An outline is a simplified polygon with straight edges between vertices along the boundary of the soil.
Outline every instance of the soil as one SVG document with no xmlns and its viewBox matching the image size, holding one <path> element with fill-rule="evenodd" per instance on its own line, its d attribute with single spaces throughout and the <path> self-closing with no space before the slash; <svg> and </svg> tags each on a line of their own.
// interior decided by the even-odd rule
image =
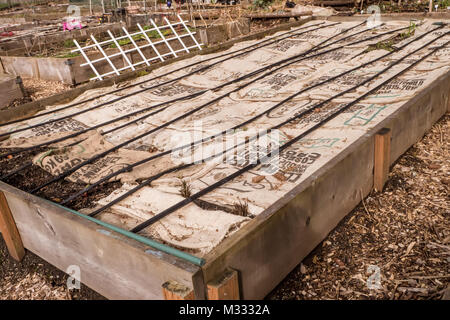
<svg viewBox="0 0 450 320">
<path fill-rule="evenodd" d="M 5 179 L 3 181 L 24 191 L 28 192 L 54 178 L 51 174 L 44 170 L 40 166 L 32 165 Z M 85 188 L 88 184 L 80 183 L 75 183 L 62 179 L 40 190 L 36 195 L 57 203 L 71 195 Z M 96 201 L 107 196 L 115 190 L 122 186 L 121 182 L 116 181 L 100 185 L 94 188 L 86 194 L 72 201 L 68 207 L 75 210 L 79 210 L 83 208 L 90 208 L 94 207 Z M 29 162 L 37 153 L 45 151 L 43 150 L 25 152 L 14 156 L 12 160 L 4 157 L 0 158 L 0 176 L 5 175 Z M 4 154 L 16 149 L 0 149 L 0 154 Z"/>
</svg>

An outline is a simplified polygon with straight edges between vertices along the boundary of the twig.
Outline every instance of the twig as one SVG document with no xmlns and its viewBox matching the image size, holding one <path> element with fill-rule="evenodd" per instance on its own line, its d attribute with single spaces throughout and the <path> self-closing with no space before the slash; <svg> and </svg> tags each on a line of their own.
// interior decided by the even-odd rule
<svg viewBox="0 0 450 320">
<path fill-rule="evenodd" d="M 367 208 L 363 197 L 362 190 L 361 188 L 360 191 L 361 201 L 368 216 L 373 222 L 374 220 L 371 215 Z"/>
<path fill-rule="evenodd" d="M 450 208 L 441 206 L 437 204 L 436 204 L 433 202 L 425 198 L 424 198 L 429 204 L 430 202 L 430 204 L 445 210 L 449 210 Z"/>
<path fill-rule="evenodd" d="M 446 275 L 442 275 L 430 276 L 412 276 L 409 278 L 416 279 L 435 279 L 446 278 L 450 278 L 450 274 Z"/>
<path fill-rule="evenodd" d="M 390 299 L 390 300 L 394 300 L 395 296 L 395 293 L 399 285 L 397 282 L 394 287 L 394 288 L 391 293 L 392 295 Z"/>
<path fill-rule="evenodd" d="M 354 222 L 353 224 L 357 226 L 361 227 L 367 230 L 368 231 L 370 231 L 370 229 L 364 226 Z"/>
</svg>

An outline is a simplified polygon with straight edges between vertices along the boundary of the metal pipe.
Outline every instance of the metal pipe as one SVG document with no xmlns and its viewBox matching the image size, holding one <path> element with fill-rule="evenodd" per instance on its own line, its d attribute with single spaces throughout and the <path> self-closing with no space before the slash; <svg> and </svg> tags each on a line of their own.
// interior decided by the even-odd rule
<svg viewBox="0 0 450 320">
<path fill-rule="evenodd" d="M 136 234 L 113 225 L 83 214 L 75 210 L 68 208 L 56 203 L 46 200 L 44 200 L 52 204 L 76 215 L 84 219 L 88 220 L 104 227 L 132 239 L 147 245 L 153 248 L 189 262 L 195 265 L 200 266 L 205 265 L 205 260 L 179 250 L 168 246 L 146 237 L 142 236 Z"/>
</svg>

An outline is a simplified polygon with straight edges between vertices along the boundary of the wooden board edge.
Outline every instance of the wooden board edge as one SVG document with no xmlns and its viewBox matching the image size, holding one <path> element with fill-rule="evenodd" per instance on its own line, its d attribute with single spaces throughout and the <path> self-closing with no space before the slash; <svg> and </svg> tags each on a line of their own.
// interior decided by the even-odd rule
<svg viewBox="0 0 450 320">
<path fill-rule="evenodd" d="M 197 299 L 205 298 L 201 268 L 179 258 L 165 253 L 92 222 L 77 216 L 49 202 L 0 182 L 0 190 L 5 193 L 20 234 L 22 238 L 24 247 L 65 272 L 70 265 L 80 265 L 85 282 L 82 277 L 81 282 L 108 298 L 113 299 L 162 299 L 161 284 L 167 280 L 172 279 L 195 290 Z M 157 283 L 151 279 L 155 279 L 162 282 Z M 127 284 L 128 288 L 123 288 L 123 284 Z M 159 273 L 149 276 L 153 272 Z"/>
</svg>

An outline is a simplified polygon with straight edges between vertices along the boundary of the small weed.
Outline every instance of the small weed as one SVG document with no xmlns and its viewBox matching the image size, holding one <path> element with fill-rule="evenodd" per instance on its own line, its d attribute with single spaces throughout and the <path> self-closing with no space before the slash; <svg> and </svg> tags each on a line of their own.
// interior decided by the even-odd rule
<svg viewBox="0 0 450 320">
<path fill-rule="evenodd" d="M 63 46 L 66 48 L 70 48 L 75 47 L 75 45 L 72 39 L 67 39 L 63 42 Z"/>
<path fill-rule="evenodd" d="M 191 187 L 189 183 L 182 179 L 181 182 L 181 186 L 179 190 L 182 197 L 187 198 L 188 198 L 192 195 L 191 192 Z"/>
<path fill-rule="evenodd" d="M 273 0 L 254 0 L 252 4 L 252 8 L 255 10 L 259 8 L 266 8 L 272 4 Z"/>
<path fill-rule="evenodd" d="M 245 217 L 251 216 L 248 208 L 248 202 L 243 202 L 239 201 L 239 202 L 233 204 L 232 214 L 233 212 L 233 214 Z"/>
<path fill-rule="evenodd" d="M 152 30 L 147 32 L 146 33 L 149 38 L 160 38 L 160 35 L 157 30 Z M 164 38 L 165 37 L 171 34 L 173 32 L 169 29 L 163 29 L 159 31 L 163 34 Z M 144 30 L 148 30 L 154 28 L 151 26 L 144 26 L 143 28 Z M 141 36 L 143 37 L 142 34 Z"/>
<path fill-rule="evenodd" d="M 145 70 L 141 70 L 137 72 L 137 76 L 139 77 L 144 76 L 149 74 L 149 72 Z"/>
<path fill-rule="evenodd" d="M 391 52 L 396 50 L 397 49 L 393 46 L 397 43 L 414 35 L 417 25 L 412 21 L 410 21 L 410 24 L 407 31 L 403 33 L 397 35 L 390 39 L 376 43 L 375 45 L 371 45 L 367 48 L 365 52 L 369 52 L 375 50 L 384 50 L 389 51 Z"/>
<path fill-rule="evenodd" d="M 402 33 L 399 35 L 402 40 L 410 37 L 415 34 L 416 24 L 412 21 L 410 21 L 410 25 L 409 25 L 408 30 L 409 31 Z"/>
</svg>

